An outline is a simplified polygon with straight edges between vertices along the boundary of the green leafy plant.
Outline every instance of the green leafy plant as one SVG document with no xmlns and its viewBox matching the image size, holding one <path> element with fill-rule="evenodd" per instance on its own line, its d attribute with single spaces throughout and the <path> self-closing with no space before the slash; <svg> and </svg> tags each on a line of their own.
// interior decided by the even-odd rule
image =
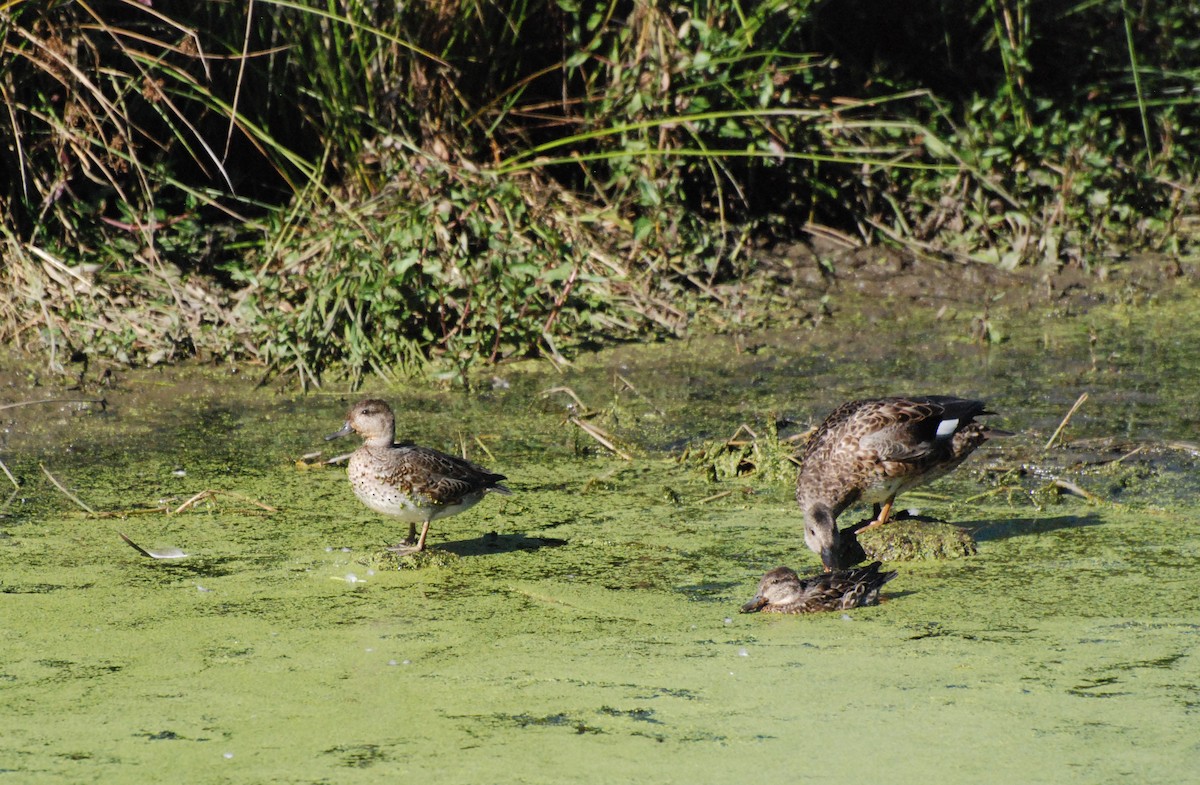
<svg viewBox="0 0 1200 785">
<path fill-rule="evenodd" d="M 1198 178 L 1197 42 L 1189 6 L 1105 0 L 1035 10 L 1030 0 L 992 0 L 972 10 L 938 0 L 905 7 L 855 0 L 842 3 L 556 0 L 317 4 L 305 0 L 159 5 L 15 1 L 0 6 L 0 254 L 0 284 L 15 295 L 0 303 L 0 338 L 49 353 L 52 364 L 88 354 L 139 364 L 197 356 L 248 358 L 315 384 L 324 375 L 437 372 L 465 378 L 474 363 L 562 353 L 598 341 L 682 332 L 696 315 L 728 309 L 727 285 L 756 278 L 758 248 L 815 233 L 859 244 L 884 243 L 1014 267 L 1028 264 L 1089 266 L 1114 246 L 1185 251 Z"/>
</svg>

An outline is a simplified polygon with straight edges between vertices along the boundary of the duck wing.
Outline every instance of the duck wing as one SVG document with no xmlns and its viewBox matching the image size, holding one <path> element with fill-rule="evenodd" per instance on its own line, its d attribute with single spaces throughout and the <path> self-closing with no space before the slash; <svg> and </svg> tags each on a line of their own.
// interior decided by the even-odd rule
<svg viewBox="0 0 1200 785">
<path fill-rule="evenodd" d="M 421 492 L 440 503 L 452 503 L 472 493 L 483 491 L 491 491 L 507 495 L 512 492 L 500 482 L 506 479 L 505 475 L 491 472 L 472 462 L 428 448 L 405 444 L 393 446 L 396 453 L 397 463 L 403 467 L 410 477 L 420 478 Z"/>
<path fill-rule="evenodd" d="M 819 607 L 831 609 L 848 609 L 877 603 L 880 588 L 899 573 L 895 571 L 880 573 L 881 562 L 876 562 L 850 570 L 827 573 L 803 581 L 804 603 Z"/>
<path fill-rule="evenodd" d="M 922 397 L 881 399 L 860 410 L 857 425 L 860 448 L 874 452 L 880 462 L 916 462 L 944 452 L 951 443 L 955 434 L 973 424 L 976 416 L 990 414 L 982 401 L 963 399 L 947 396 L 926 396 Z"/>
</svg>

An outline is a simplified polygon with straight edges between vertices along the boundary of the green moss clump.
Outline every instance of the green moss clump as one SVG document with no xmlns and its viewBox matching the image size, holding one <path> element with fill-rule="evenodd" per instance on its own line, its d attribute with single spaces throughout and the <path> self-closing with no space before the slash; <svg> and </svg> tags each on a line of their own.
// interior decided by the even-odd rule
<svg viewBox="0 0 1200 785">
<path fill-rule="evenodd" d="M 442 568 L 451 566 L 457 563 L 460 559 L 458 555 L 447 551 L 432 549 L 414 553 L 401 553 L 390 550 L 384 549 L 372 553 L 362 559 L 362 563 L 371 568 L 378 571 L 413 570 L 434 567 Z"/>
<path fill-rule="evenodd" d="M 939 560 L 954 559 L 974 555 L 977 551 L 976 542 L 965 529 L 945 523 L 915 520 L 890 521 L 884 525 L 856 533 L 858 541 L 866 555 L 866 560 L 897 561 Z"/>
</svg>

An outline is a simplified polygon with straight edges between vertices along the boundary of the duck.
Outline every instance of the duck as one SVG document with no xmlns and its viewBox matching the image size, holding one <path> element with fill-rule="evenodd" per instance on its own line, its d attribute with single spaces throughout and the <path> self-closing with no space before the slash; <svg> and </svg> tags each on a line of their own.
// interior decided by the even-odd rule
<svg viewBox="0 0 1200 785">
<path fill-rule="evenodd" d="M 851 401 L 836 408 L 817 428 L 806 445 L 796 483 L 796 500 L 804 519 L 804 538 L 809 549 L 820 555 L 825 571 L 843 569 L 863 557 L 853 534 L 838 533 L 836 517 L 858 500 L 877 505 L 874 519 L 856 531 L 886 525 L 898 494 L 942 477 L 953 470 L 989 438 L 1011 434 L 975 421 L 977 417 L 992 415 L 983 401 L 941 395 L 884 397 Z"/>
<path fill-rule="evenodd" d="M 756 596 L 740 608 L 743 613 L 761 612 L 768 613 L 797 614 L 841 610 L 878 604 L 880 588 L 898 575 L 896 571 L 880 572 L 881 562 L 877 561 L 856 569 L 825 572 L 802 579 L 793 569 L 783 566 L 770 570 L 761 579 Z"/>
<path fill-rule="evenodd" d="M 510 495 L 512 491 L 501 482 L 508 478 L 464 459 L 410 443 L 395 443 L 395 416 L 390 406 L 383 400 L 365 399 L 351 406 L 342 429 L 324 438 L 331 440 L 355 433 L 364 439 L 362 445 L 349 456 L 347 475 L 355 496 L 371 510 L 409 523 L 408 535 L 401 543 L 388 549 L 403 554 L 424 552 L 431 521 L 458 514 L 474 506 L 488 493 Z M 421 526 L 419 536 L 416 529 L 418 522 Z"/>
</svg>

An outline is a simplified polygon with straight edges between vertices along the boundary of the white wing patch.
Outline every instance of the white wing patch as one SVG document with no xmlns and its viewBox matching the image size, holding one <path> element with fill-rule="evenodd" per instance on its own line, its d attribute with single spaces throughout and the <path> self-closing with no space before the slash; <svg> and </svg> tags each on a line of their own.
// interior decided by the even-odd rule
<svg viewBox="0 0 1200 785">
<path fill-rule="evenodd" d="M 957 428 L 959 423 L 959 418 L 942 420 L 938 425 L 936 433 L 937 438 L 942 439 L 948 438 L 954 433 Z"/>
</svg>

